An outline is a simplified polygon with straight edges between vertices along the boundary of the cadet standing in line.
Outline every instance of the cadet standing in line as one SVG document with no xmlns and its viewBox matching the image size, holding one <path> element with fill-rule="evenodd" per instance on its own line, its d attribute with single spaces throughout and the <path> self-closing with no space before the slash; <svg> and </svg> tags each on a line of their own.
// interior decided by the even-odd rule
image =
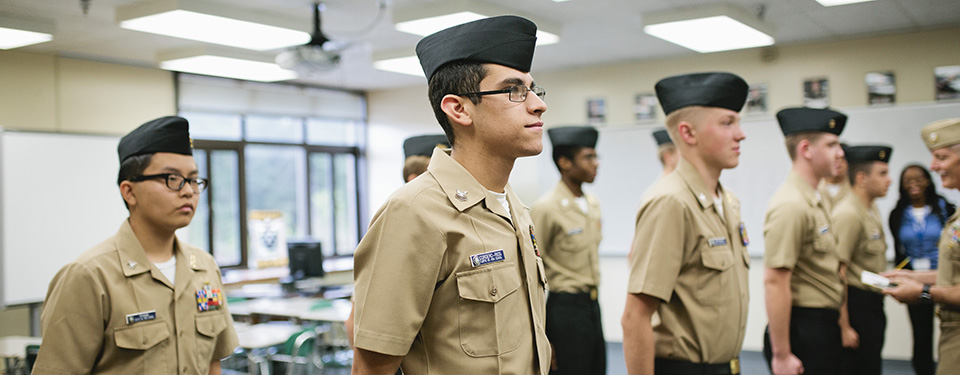
<svg viewBox="0 0 960 375">
<path fill-rule="evenodd" d="M 800 374 L 838 374 L 842 352 L 839 315 L 844 296 L 844 285 L 839 272 L 839 261 L 836 254 L 837 240 L 826 205 L 816 189 L 820 179 L 837 175 L 844 154 L 838 139 L 848 118 L 841 113 L 826 109 L 788 108 L 776 113 L 792 163 L 792 168 L 785 182 L 774 194 L 768 204 L 764 226 L 765 251 L 764 258 L 766 269 L 764 278 L 767 314 L 769 323 L 764 336 L 764 354 L 775 375 Z"/>
<path fill-rule="evenodd" d="M 529 73 L 536 39 L 536 24 L 519 16 L 502 16 L 483 19 L 443 30 L 422 39 L 416 49 L 429 84 L 428 97 L 453 150 L 434 150 L 427 172 L 396 191 L 380 208 L 355 253 L 355 287 L 356 293 L 354 374 L 393 374 L 399 365 L 405 374 L 547 374 L 551 357 L 544 326 L 546 280 L 529 212 L 506 182 L 517 158 L 538 155 L 542 150 L 542 115 L 546 109 L 543 89 L 535 84 Z"/>
<path fill-rule="evenodd" d="M 658 157 L 663 167 L 662 176 L 669 174 L 674 170 L 680 157 L 675 146 L 666 129 L 659 129 L 653 132 L 653 136 L 658 146 Z"/>
<path fill-rule="evenodd" d="M 403 148 L 405 157 L 403 172 L 404 182 L 409 182 L 426 171 L 434 148 L 449 148 L 448 142 L 446 136 L 442 134 L 436 134 L 432 135 L 424 135 L 411 137 L 406 139 L 403 144 Z"/>
<path fill-rule="evenodd" d="M 727 73 L 697 73 L 664 78 L 655 87 L 659 101 L 667 115 L 667 126 L 681 156 L 675 171 L 658 179 L 644 195 L 637 218 L 627 299 L 622 321 L 624 336 L 623 349 L 629 374 L 738 374 L 740 353 L 745 332 L 748 309 L 748 240 L 740 214 L 739 199 L 719 184 L 721 171 L 735 167 L 739 164 L 740 142 L 746 138 L 740 126 L 740 112 L 746 100 L 748 85 L 740 77 Z M 653 313 L 660 315 L 654 324 Z"/>
<path fill-rule="evenodd" d="M 877 287 L 860 282 L 862 271 L 878 274 L 886 270 L 886 244 L 881 217 L 875 203 L 876 199 L 885 196 L 891 183 L 888 164 L 892 151 L 890 147 L 873 145 L 845 147 L 844 150 L 849 167 L 849 179 L 852 183 L 852 192 L 832 209 L 832 220 L 838 240 L 837 254 L 846 274 L 847 294 L 845 308 L 841 309 L 840 326 L 845 349 L 842 370 L 842 374 L 882 374 L 882 352 L 886 322 L 881 291 Z"/>
<path fill-rule="evenodd" d="M 824 178 L 818 186 L 818 191 L 823 199 L 829 212 L 832 212 L 839 202 L 851 194 L 851 182 L 848 175 L 848 168 L 849 170 L 848 160 L 845 158 L 840 161 L 840 167 L 836 176 L 829 178 Z M 847 145 L 841 142 L 841 147 L 846 154 Z"/>
<path fill-rule="evenodd" d="M 238 343 L 231 316 L 226 308 L 219 267 L 212 256 L 177 239 L 174 231 L 188 225 L 194 215 L 200 194 L 207 187 L 207 180 L 199 179 L 186 119 L 170 116 L 147 122 L 123 137 L 118 146 L 120 165 L 118 180 L 119 190 L 130 215 L 115 235 L 85 252 L 58 272 L 50 284 L 41 315 L 43 340 L 33 374 L 220 374 L 220 360 L 231 355 Z"/>
<path fill-rule="evenodd" d="M 904 303 L 938 303 L 937 313 L 941 322 L 941 332 L 938 353 L 939 361 L 937 373 L 941 375 L 955 374 L 960 372 L 960 210 L 949 219 L 943 231 L 939 244 L 938 269 L 933 271 L 907 271 L 903 270 L 892 273 L 890 282 L 897 283 L 895 287 L 883 291 Z M 960 190 L 960 118 L 940 120 L 927 125 L 921 130 L 922 137 L 933 157 L 930 169 L 939 174 L 944 188 Z"/>
<path fill-rule="evenodd" d="M 561 180 L 531 207 L 531 213 L 538 236 L 538 244 L 541 250 L 550 292 L 547 300 L 546 313 L 546 333 L 555 350 L 558 369 L 551 374 L 587 375 L 591 374 L 602 375 L 606 374 L 606 350 L 602 329 L 598 300 L 599 270 L 598 247 L 601 240 L 601 217 L 600 204 L 596 197 L 583 192 L 581 185 L 595 181 L 599 164 L 595 148 L 598 136 L 597 130 L 590 126 L 550 128 L 548 134 L 553 146 L 553 159 L 561 175 Z"/>
</svg>

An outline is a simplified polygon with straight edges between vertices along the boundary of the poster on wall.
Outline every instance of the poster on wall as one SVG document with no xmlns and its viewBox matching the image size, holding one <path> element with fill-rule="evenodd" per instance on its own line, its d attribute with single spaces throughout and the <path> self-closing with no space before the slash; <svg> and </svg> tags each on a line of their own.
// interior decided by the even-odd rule
<svg viewBox="0 0 960 375">
<path fill-rule="evenodd" d="M 606 109 L 605 106 L 605 98 L 591 98 L 587 100 L 587 122 L 590 124 L 601 124 L 605 122 Z"/>
<path fill-rule="evenodd" d="M 829 81 L 825 78 L 806 79 L 803 84 L 804 92 L 804 106 L 812 108 L 826 108 L 830 105 L 829 96 Z"/>
<path fill-rule="evenodd" d="M 865 82 L 867 86 L 868 102 L 869 105 L 887 105 L 895 103 L 896 86 L 894 72 L 868 72 L 865 76 Z"/>
<path fill-rule="evenodd" d="M 249 246 L 250 247 L 248 264 L 253 268 L 262 268 L 286 266 L 288 261 L 287 252 L 286 235 L 287 229 L 282 212 L 273 210 L 250 210 L 248 214 Z"/>
<path fill-rule="evenodd" d="M 654 120 L 656 117 L 656 107 L 658 103 L 656 96 L 652 93 L 642 93 L 635 96 L 634 112 L 636 121 L 645 121 Z"/>
<path fill-rule="evenodd" d="M 745 113 L 763 113 L 767 112 L 768 87 L 766 83 L 756 83 L 749 86 L 747 101 L 744 109 Z"/>
<path fill-rule="evenodd" d="M 960 65 L 956 65 L 952 66 L 943 66 L 934 68 L 936 95 L 935 93 L 936 100 L 951 100 L 960 99 Z"/>
</svg>

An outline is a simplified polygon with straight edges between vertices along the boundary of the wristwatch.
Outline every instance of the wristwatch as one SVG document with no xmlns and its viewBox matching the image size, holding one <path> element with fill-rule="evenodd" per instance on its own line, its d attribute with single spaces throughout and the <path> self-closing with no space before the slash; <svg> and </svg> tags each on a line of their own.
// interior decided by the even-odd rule
<svg viewBox="0 0 960 375">
<path fill-rule="evenodd" d="M 921 293 L 918 299 L 922 302 L 929 303 L 933 302 L 931 293 L 930 292 L 931 285 L 929 284 L 924 284 Z"/>
</svg>

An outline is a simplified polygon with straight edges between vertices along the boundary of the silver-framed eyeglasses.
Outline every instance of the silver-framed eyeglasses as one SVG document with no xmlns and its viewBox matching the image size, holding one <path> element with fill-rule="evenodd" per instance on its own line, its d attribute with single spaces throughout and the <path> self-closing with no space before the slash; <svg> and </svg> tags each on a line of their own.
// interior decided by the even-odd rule
<svg viewBox="0 0 960 375">
<path fill-rule="evenodd" d="M 139 182 L 154 179 L 162 179 L 170 190 L 179 191 L 188 183 L 189 183 L 193 191 L 199 194 L 206 190 L 209 184 L 208 180 L 203 178 L 187 178 L 180 174 L 176 173 L 162 173 L 164 174 L 143 175 L 130 178 L 129 180 L 133 182 Z"/>
<path fill-rule="evenodd" d="M 545 89 L 536 85 L 529 87 L 522 85 L 516 85 L 503 89 L 497 90 L 474 92 L 454 94 L 458 96 L 478 96 L 500 94 L 508 93 L 510 102 L 523 102 L 526 100 L 528 92 L 532 92 L 541 99 L 545 98 L 546 93 Z"/>
</svg>

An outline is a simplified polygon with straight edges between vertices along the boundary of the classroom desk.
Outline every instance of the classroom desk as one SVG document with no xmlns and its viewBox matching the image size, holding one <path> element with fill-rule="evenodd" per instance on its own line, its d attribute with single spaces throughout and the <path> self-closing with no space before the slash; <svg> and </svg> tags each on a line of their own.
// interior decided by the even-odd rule
<svg viewBox="0 0 960 375">
<path fill-rule="evenodd" d="M 254 321 L 256 317 L 268 317 L 284 318 L 302 321 L 325 322 L 344 322 L 349 315 L 351 304 L 349 300 L 340 299 L 332 300 L 326 300 L 322 298 L 308 297 L 293 297 L 289 298 L 263 298 L 231 303 L 229 307 L 231 314 L 239 316 L 250 316 Z"/>
</svg>

